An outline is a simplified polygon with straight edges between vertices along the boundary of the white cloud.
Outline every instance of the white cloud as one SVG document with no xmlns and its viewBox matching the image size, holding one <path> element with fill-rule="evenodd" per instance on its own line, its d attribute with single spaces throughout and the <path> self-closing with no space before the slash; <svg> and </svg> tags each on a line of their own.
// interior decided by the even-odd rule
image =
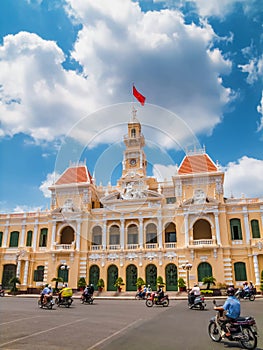
<svg viewBox="0 0 263 350">
<path fill-rule="evenodd" d="M 41 211 L 43 208 L 41 206 L 31 207 L 33 206 L 23 205 L 17 205 L 13 210 L 14 213 L 25 213 Z"/>
<path fill-rule="evenodd" d="M 263 198 L 263 184 L 262 180 L 263 168 L 263 160 L 255 159 L 244 156 L 236 162 L 231 162 L 226 166 L 225 171 L 225 183 L 224 181 L 225 196 L 229 197 L 233 196 L 239 198 L 244 194 L 246 198 L 257 197 Z"/>
<path fill-rule="evenodd" d="M 52 185 L 53 185 L 55 181 L 59 178 L 60 174 L 53 172 L 54 173 L 47 174 L 47 175 L 46 179 L 42 182 L 39 188 L 42 192 L 45 198 L 49 198 L 51 197 L 51 193 L 49 189 L 47 188 Z"/>
<path fill-rule="evenodd" d="M 158 181 L 159 182 L 167 181 L 171 181 L 173 176 L 177 175 L 178 166 L 176 165 L 171 165 L 165 166 L 161 164 L 154 164 L 153 169 L 153 175 Z"/>
<path fill-rule="evenodd" d="M 261 131 L 263 128 L 263 90 L 262 93 L 260 104 L 257 107 L 258 114 L 259 112 L 261 115 L 260 121 L 258 127 L 258 131 Z"/>
<path fill-rule="evenodd" d="M 230 72 L 231 64 L 215 46 L 217 38 L 211 26 L 205 21 L 199 26 L 193 24 L 185 24 L 181 13 L 173 10 L 142 12 L 138 4 L 128 0 L 100 0 L 95 2 L 91 0 L 67 0 L 69 14 L 83 25 L 71 53 L 73 58 L 83 67 L 83 75 L 64 69 L 62 65 L 65 59 L 65 55 L 55 42 L 42 39 L 38 35 L 24 32 L 6 36 L 0 49 L 0 112 L 2 119 L 0 134 L 13 135 L 20 132 L 28 134 L 37 140 L 52 140 L 68 132 L 77 121 L 100 108 L 109 105 L 132 100 L 131 88 L 133 81 L 147 98 L 146 102 L 164 107 L 174 112 L 190 126 L 195 134 L 211 132 L 221 119 L 225 105 L 230 101 L 232 92 L 230 88 L 223 86 L 221 76 Z M 101 124 L 93 120 L 93 131 L 87 130 L 91 134 L 96 135 L 101 128 Z M 122 116 L 123 121 L 130 112 L 126 110 L 126 115 Z M 148 123 L 152 121 L 148 114 Z M 115 121 L 115 116 L 110 117 Z"/>
</svg>

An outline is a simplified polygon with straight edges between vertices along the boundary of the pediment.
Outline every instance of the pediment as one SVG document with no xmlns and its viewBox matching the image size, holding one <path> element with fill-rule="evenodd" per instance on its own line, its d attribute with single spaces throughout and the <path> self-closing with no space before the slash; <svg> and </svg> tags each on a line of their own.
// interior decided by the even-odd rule
<svg viewBox="0 0 263 350">
<path fill-rule="evenodd" d="M 140 191 L 132 190 L 127 192 L 114 191 L 113 193 L 112 193 L 105 196 L 100 199 L 102 203 L 105 203 L 115 201 L 120 201 L 118 202 L 125 201 L 141 200 L 145 201 L 146 199 L 149 200 L 158 198 L 162 200 L 163 196 L 157 192 L 150 190 L 146 190 Z"/>
</svg>

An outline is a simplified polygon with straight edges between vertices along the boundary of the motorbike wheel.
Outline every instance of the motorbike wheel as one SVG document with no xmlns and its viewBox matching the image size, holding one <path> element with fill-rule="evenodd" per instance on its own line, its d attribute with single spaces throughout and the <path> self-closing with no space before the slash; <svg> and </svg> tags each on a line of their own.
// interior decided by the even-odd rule
<svg viewBox="0 0 263 350">
<path fill-rule="evenodd" d="M 200 310 L 204 310 L 204 308 L 205 308 L 203 304 L 200 304 L 199 306 Z"/>
<path fill-rule="evenodd" d="M 251 301 L 254 301 L 255 299 L 255 295 L 253 294 L 252 293 L 249 297 L 250 302 Z"/>
<path fill-rule="evenodd" d="M 4 297 L 4 292 L 1 292 L 0 295 L 2 297 Z"/>
<path fill-rule="evenodd" d="M 216 323 L 215 322 L 211 322 L 208 327 L 208 332 L 211 339 L 215 342 L 220 342 L 222 338 L 221 336 L 221 332 Z"/>
<path fill-rule="evenodd" d="M 53 303 L 48 303 L 47 306 L 47 307 L 50 311 L 53 307 Z"/>
<path fill-rule="evenodd" d="M 165 300 L 164 300 L 162 304 L 164 308 L 165 307 L 168 307 L 169 303 L 169 300 L 167 299 Z"/>
<path fill-rule="evenodd" d="M 242 339 L 240 340 L 240 344 L 241 344 L 243 348 L 248 349 L 255 349 L 257 346 L 257 337 L 253 331 L 249 328 L 244 328 L 242 332 Z"/>
<path fill-rule="evenodd" d="M 148 307 L 152 307 L 153 305 L 153 301 L 151 299 L 147 299 L 146 302 L 146 306 Z"/>
<path fill-rule="evenodd" d="M 43 308 L 41 307 L 43 306 L 40 300 L 38 300 L 38 304 L 39 308 Z"/>
</svg>

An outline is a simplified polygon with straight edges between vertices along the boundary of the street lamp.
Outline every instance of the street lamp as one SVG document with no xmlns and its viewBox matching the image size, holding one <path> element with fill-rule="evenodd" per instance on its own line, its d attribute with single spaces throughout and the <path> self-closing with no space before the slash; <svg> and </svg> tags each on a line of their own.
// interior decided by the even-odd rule
<svg viewBox="0 0 263 350">
<path fill-rule="evenodd" d="M 188 291 L 190 289 L 189 282 L 189 272 L 192 268 L 192 264 L 188 262 L 185 263 L 180 266 L 185 270 L 186 270 L 187 274 L 187 287 Z"/>
<path fill-rule="evenodd" d="M 60 270 L 64 271 L 68 271 L 64 274 L 63 272 L 63 282 L 64 284 L 65 280 L 66 275 L 68 280 L 68 272 L 70 268 L 70 266 L 69 266 L 64 263 L 60 266 Z"/>
</svg>

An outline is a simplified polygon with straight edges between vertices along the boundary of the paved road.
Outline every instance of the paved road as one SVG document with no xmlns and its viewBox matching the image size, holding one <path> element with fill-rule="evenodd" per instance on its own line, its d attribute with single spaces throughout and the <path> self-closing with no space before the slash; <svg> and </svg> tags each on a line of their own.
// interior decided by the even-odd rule
<svg viewBox="0 0 263 350">
<path fill-rule="evenodd" d="M 36 299 L 32 298 L 10 297 L 0 298 L 0 349 L 33 350 L 69 350 L 73 349 L 82 350 L 140 350 L 149 349 L 153 350 L 160 349 L 172 350 L 176 349 L 195 350 L 240 349 L 237 343 L 225 341 L 218 344 L 211 341 L 207 333 L 208 320 L 214 315 L 212 302 L 208 301 L 208 311 L 188 310 L 184 300 L 172 300 L 168 308 L 159 307 L 147 308 L 144 301 L 130 300 L 95 300 L 94 305 L 82 305 L 76 298 L 71 308 L 57 308 L 53 310 L 42 310 L 37 307 Z M 263 298 L 254 302 L 242 301 L 242 315 L 249 314 L 255 316 L 259 330 L 259 338 L 258 349 L 263 350 Z"/>
</svg>

